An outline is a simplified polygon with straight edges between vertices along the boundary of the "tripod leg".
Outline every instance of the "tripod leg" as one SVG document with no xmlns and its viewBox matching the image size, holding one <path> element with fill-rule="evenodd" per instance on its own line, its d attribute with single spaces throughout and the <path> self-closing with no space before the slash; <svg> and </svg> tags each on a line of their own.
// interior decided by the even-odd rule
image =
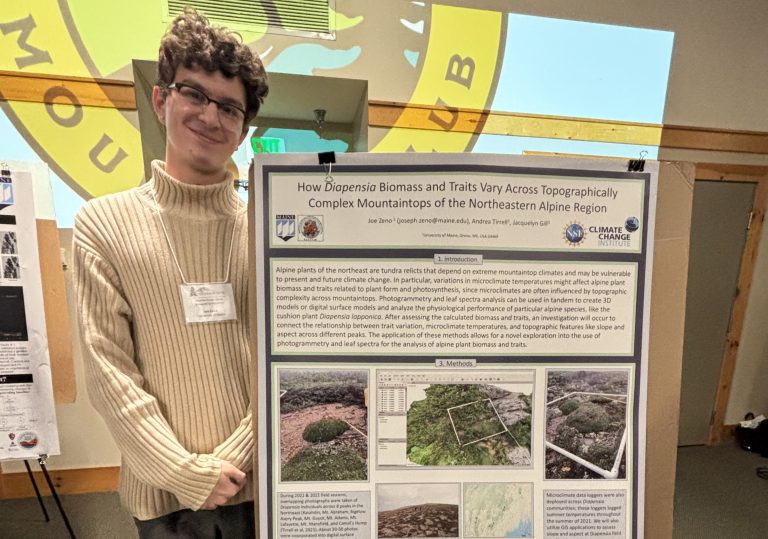
<svg viewBox="0 0 768 539">
<path fill-rule="evenodd" d="M 52 481 L 44 464 L 39 461 L 40 466 L 43 472 L 52 494 L 71 538 L 72 539 L 76 539 L 76 537 L 61 503 Z"/>
<path fill-rule="evenodd" d="M 45 518 L 46 523 L 50 521 L 50 518 L 46 509 L 41 495 L 32 471 L 29 464 L 27 460 L 24 460 L 24 463 L 31 481 L 38 501 Z"/>
</svg>

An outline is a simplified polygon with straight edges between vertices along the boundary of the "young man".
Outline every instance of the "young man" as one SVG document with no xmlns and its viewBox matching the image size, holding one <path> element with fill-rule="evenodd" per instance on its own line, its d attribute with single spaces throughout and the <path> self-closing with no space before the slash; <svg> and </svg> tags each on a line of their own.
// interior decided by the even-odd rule
<svg viewBox="0 0 768 539">
<path fill-rule="evenodd" d="M 245 207 L 235 192 L 232 175 L 226 171 L 227 161 L 246 135 L 248 123 L 255 117 L 268 89 L 262 62 L 233 33 L 211 26 L 199 13 L 189 9 L 176 18 L 160 44 L 159 79 L 152 96 L 154 108 L 166 131 L 166 161 L 152 163 L 153 178 L 139 188 L 89 201 L 77 215 L 74 238 L 75 279 L 90 398 L 104 418 L 122 453 L 120 497 L 135 519 L 141 537 L 252 537 L 254 522 L 251 474 L 253 454 L 249 370 L 247 295 L 247 252 Z"/>
</svg>

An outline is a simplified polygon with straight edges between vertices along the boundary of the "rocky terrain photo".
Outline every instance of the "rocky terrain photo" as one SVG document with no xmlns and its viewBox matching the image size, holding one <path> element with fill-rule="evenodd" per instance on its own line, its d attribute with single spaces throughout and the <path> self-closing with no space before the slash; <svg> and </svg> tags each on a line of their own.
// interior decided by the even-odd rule
<svg viewBox="0 0 768 539">
<path fill-rule="evenodd" d="M 616 370 L 570 371 L 548 371 L 548 403 L 546 413 L 546 440 L 564 451 L 576 456 L 597 467 L 600 471 L 590 469 L 556 450 L 548 448 L 546 452 L 546 477 L 553 479 L 580 479 L 625 477 L 625 468 L 623 460 L 627 406 L 628 370 Z M 617 458 L 622 459 L 617 466 Z"/>
<path fill-rule="evenodd" d="M 428 537 L 458 537 L 459 511 L 458 505 L 430 503 L 420 505 L 410 506 L 392 510 L 379 512 L 378 517 L 378 537 L 383 538 Z"/>
<path fill-rule="evenodd" d="M 368 418 L 366 400 L 368 372 L 325 369 L 280 369 L 280 452 L 282 481 L 347 481 L 366 480 L 368 475 Z"/>
</svg>

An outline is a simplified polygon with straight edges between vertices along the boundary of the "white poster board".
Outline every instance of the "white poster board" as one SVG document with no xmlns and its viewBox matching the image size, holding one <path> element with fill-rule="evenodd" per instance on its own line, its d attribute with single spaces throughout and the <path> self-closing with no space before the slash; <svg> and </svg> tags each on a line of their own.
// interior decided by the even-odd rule
<svg viewBox="0 0 768 539">
<path fill-rule="evenodd" d="M 46 166 L 13 162 L 4 163 L 0 175 L 0 460 L 36 458 L 40 455 L 55 455 L 60 453 L 45 322 L 37 236 L 34 192 L 36 188 L 50 189 Z"/>
<path fill-rule="evenodd" d="M 318 165 L 318 155 L 264 155 L 254 168 L 251 211 L 255 226 L 259 361 L 260 521 L 264 537 L 287 539 L 331 537 L 361 539 L 380 537 L 642 537 L 645 407 L 651 260 L 658 163 L 646 162 L 644 172 L 630 172 L 622 161 L 463 154 L 343 154 L 332 167 Z"/>
</svg>

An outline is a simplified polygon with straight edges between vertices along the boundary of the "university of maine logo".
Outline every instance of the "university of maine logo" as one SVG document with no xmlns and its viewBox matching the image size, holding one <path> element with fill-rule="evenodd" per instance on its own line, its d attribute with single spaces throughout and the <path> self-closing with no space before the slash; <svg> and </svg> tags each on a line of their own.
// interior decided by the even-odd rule
<svg viewBox="0 0 768 539">
<path fill-rule="evenodd" d="M 295 215 L 276 215 L 276 233 L 277 237 L 285 241 L 287 241 L 296 236 L 296 220 Z"/>
</svg>

